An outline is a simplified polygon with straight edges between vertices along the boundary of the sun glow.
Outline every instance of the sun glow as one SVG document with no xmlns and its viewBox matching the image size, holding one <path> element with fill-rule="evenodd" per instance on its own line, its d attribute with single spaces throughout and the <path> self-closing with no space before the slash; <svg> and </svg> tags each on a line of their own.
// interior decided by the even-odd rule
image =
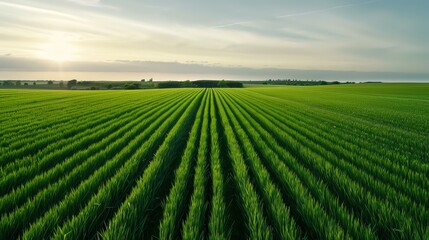
<svg viewBox="0 0 429 240">
<path fill-rule="evenodd" d="M 76 60 L 76 54 L 77 50 L 75 45 L 73 43 L 71 37 L 61 34 L 57 34 L 49 38 L 47 42 L 46 42 L 40 46 L 40 54 L 39 52 L 40 57 L 46 59 L 51 60 L 56 62 L 60 62 L 71 61 Z"/>
</svg>

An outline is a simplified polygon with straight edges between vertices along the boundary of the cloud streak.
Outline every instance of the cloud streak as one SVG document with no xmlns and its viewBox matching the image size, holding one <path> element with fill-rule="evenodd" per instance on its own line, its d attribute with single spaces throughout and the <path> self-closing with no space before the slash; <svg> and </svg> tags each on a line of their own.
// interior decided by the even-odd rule
<svg viewBox="0 0 429 240">
<path fill-rule="evenodd" d="M 305 11 L 301 12 L 277 16 L 276 18 L 285 18 L 303 16 L 317 14 L 327 12 L 338 9 L 352 7 L 361 5 L 368 4 L 380 1 L 381 0 L 372 0 L 368 1 L 355 3 L 346 4 L 342 5 L 338 5 L 327 8 L 313 10 L 309 11 Z"/>
<path fill-rule="evenodd" d="M 74 15 L 68 14 L 63 12 L 57 11 L 41 8 L 34 7 L 32 6 L 19 4 L 13 3 L 4 2 L 0 2 L 0 6 L 1 5 L 17 9 L 22 10 L 29 12 L 39 13 L 44 14 L 52 15 L 60 17 L 63 17 L 76 20 L 80 20 L 82 19 Z"/>
<path fill-rule="evenodd" d="M 252 23 L 256 24 L 256 23 L 264 21 L 274 21 L 279 19 L 295 17 L 311 15 L 327 12 L 332 11 L 337 9 L 346 8 L 357 6 L 378 2 L 383 0 L 368 0 L 368 1 L 353 3 L 338 5 L 336 5 L 331 7 L 313 10 L 307 11 L 298 12 L 289 14 L 281 15 L 279 15 L 275 17 L 271 17 L 261 18 L 257 20 L 252 20 L 242 21 L 225 24 L 215 26 L 214 28 L 225 28 L 237 26 L 241 26 Z"/>
<path fill-rule="evenodd" d="M 67 1 L 72 2 L 81 5 L 91 7 L 108 8 L 113 9 L 117 9 L 117 7 L 116 7 L 102 3 L 100 0 L 69 0 Z"/>
<path fill-rule="evenodd" d="M 233 26 L 242 25 L 248 24 L 253 22 L 250 21 L 240 21 L 242 22 L 228 23 L 230 24 L 219 25 L 212 28 L 224 28 Z"/>
</svg>

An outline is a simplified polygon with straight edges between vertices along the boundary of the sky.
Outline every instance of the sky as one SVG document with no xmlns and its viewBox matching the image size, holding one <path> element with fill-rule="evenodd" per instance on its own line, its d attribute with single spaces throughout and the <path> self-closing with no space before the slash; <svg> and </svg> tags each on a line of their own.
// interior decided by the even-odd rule
<svg viewBox="0 0 429 240">
<path fill-rule="evenodd" d="M 38 0 L 27 1 L 23 0 L 0 1 L 0 79 L 109 80 L 136 80 L 152 78 L 156 80 L 219 79 L 247 80 L 284 79 L 362 81 L 380 80 L 387 81 L 429 81 L 429 1 L 419 0 L 328 0 L 324 1 L 308 0 L 221 0 L 215 1 L 193 0 Z"/>
</svg>

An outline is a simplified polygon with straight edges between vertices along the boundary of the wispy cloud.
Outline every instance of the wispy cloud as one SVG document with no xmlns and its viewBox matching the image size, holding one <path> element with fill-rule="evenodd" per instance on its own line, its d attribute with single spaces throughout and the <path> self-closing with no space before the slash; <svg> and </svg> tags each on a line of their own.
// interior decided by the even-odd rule
<svg viewBox="0 0 429 240">
<path fill-rule="evenodd" d="M 0 2 L 0 6 L 1 5 L 22 10 L 32 12 L 34 12 L 46 14 L 53 15 L 66 18 L 78 20 L 77 19 L 81 20 L 80 19 L 80 18 L 70 14 L 68 14 L 58 11 L 47 9 L 35 7 L 27 5 L 15 4 L 17 3 Z"/>
<path fill-rule="evenodd" d="M 90 7 L 99 7 L 104 8 L 117 9 L 117 7 L 116 7 L 102 3 L 101 0 L 69 0 L 67 1 L 82 5 Z"/>
<path fill-rule="evenodd" d="M 370 0 L 368 1 L 353 3 L 346 4 L 333 6 L 331 7 L 313 10 L 300 12 L 288 14 L 277 16 L 277 18 L 285 18 L 301 16 L 316 14 L 322 13 L 338 9 L 352 7 L 367 4 L 377 2 L 382 0 Z"/>
<path fill-rule="evenodd" d="M 240 22 L 230 23 L 228 24 L 220 25 L 213 27 L 216 28 L 224 28 L 233 26 L 242 25 L 248 24 L 253 22 L 249 21 L 242 21 Z"/>
<path fill-rule="evenodd" d="M 383 0 L 367 0 L 369 1 L 351 3 L 347 4 L 337 5 L 331 7 L 325 8 L 306 11 L 299 12 L 271 17 L 262 18 L 254 20 L 250 20 L 235 22 L 220 25 L 213 27 L 216 28 L 226 28 L 236 26 L 240 26 L 252 24 L 252 23 L 255 24 L 259 22 L 266 21 L 274 21 L 278 19 L 303 16 L 317 14 L 332 11 L 338 9 L 351 7 L 368 4 L 381 1 Z"/>
</svg>

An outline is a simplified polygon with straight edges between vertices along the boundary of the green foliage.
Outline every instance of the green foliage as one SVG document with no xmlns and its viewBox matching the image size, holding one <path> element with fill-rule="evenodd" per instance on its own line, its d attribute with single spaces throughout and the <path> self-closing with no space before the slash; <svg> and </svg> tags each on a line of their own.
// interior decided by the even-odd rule
<svg viewBox="0 0 429 240">
<path fill-rule="evenodd" d="M 74 80 L 69 80 L 67 83 L 67 87 L 70 89 L 78 85 L 76 84 L 78 83 L 76 79 L 72 79 Z"/>
<path fill-rule="evenodd" d="M 159 239 L 174 239 L 177 234 L 176 232 L 179 228 L 180 224 L 180 219 L 182 211 L 187 208 L 184 205 L 186 197 L 191 192 L 187 188 L 189 185 L 190 177 L 192 176 L 191 171 L 194 161 L 198 145 L 196 144 L 201 128 L 201 122 L 203 122 L 203 115 L 204 107 L 206 110 L 205 102 L 207 102 L 207 95 L 206 95 L 197 114 L 196 119 L 191 130 L 185 150 L 182 156 L 181 164 L 177 168 L 174 181 L 175 183 L 172 187 L 168 196 L 167 196 L 162 219 L 159 228 Z M 201 145 L 198 151 L 198 155 L 199 163 L 205 159 L 204 153 L 200 153 Z M 190 230 L 187 231 L 185 227 L 184 236 L 188 236 Z M 200 233 L 190 239 L 200 238 L 201 233 Z M 191 228 L 199 226 L 197 225 L 191 224 Z M 202 206 L 204 206 L 204 198 L 203 202 Z M 194 218 L 198 216 L 190 216 Z M 197 224 L 202 222 L 198 221 Z"/>
<path fill-rule="evenodd" d="M 183 224 L 183 239 L 200 239 L 204 237 L 204 229 L 206 205 L 206 193 L 209 189 L 206 189 L 206 184 L 208 180 L 206 176 L 207 172 L 206 171 L 208 161 L 208 157 L 209 123 L 209 114 L 210 102 L 212 95 L 207 93 L 206 105 L 204 107 L 204 113 L 202 117 L 202 122 L 198 153 L 197 158 L 197 163 L 195 168 L 194 185 L 189 209 L 189 213 L 186 220 Z"/>
<path fill-rule="evenodd" d="M 300 86 L 308 86 L 327 85 L 350 84 L 354 84 L 354 82 L 343 82 L 335 81 L 329 82 L 331 81 L 315 80 L 304 80 L 290 79 L 286 79 L 282 80 L 280 79 L 274 80 L 270 79 L 266 81 L 244 81 L 242 82 L 250 86 L 255 85 L 260 85 L 258 84 L 267 85 L 279 85 Z"/>
<path fill-rule="evenodd" d="M 192 122 L 191 120 L 200 104 L 203 94 L 198 94 L 192 101 L 189 106 L 168 134 L 164 142 L 159 148 L 154 156 L 154 158 L 147 167 L 128 198 L 121 206 L 116 215 L 112 220 L 104 233 L 102 233 L 103 238 L 110 239 L 117 239 L 121 238 L 132 239 L 142 237 L 144 233 L 144 227 L 148 219 L 148 212 L 155 199 L 154 199 L 156 192 L 160 187 L 163 179 L 168 176 L 164 174 L 170 169 L 172 164 L 171 160 L 180 146 L 179 141 L 185 134 Z"/>
<path fill-rule="evenodd" d="M 229 81 L 180 82 L 189 89 L 163 89 L 139 91 L 112 91 L 0 90 L 0 176 L 0 239 L 138 239 L 143 238 L 178 239 L 230 239 L 236 237 L 255 239 L 429 239 L 429 162 L 429 94 L 429 84 L 329 84 L 325 86 L 291 87 L 262 88 L 240 89 L 220 88 Z M 77 82 L 72 88 L 88 89 L 92 87 L 104 89 L 110 84 L 112 89 L 122 88 L 125 83 L 103 82 L 99 85 L 89 82 Z M 146 89 L 156 83 L 138 81 L 139 86 Z M 188 88 L 208 83 L 210 89 Z M 3 81 L 11 87 L 16 87 L 15 82 Z"/>
<path fill-rule="evenodd" d="M 167 81 L 163 82 L 159 82 L 158 84 L 158 88 L 179 88 L 184 87 L 182 83 L 177 81 Z"/>
<path fill-rule="evenodd" d="M 224 178 L 222 170 L 219 141 L 218 124 L 215 106 L 214 91 L 210 91 L 210 139 L 211 144 L 210 151 L 210 163 L 212 178 L 212 200 L 210 212 L 210 218 L 208 226 L 209 234 L 209 239 L 225 239 L 228 237 L 229 233 L 227 229 L 226 222 L 228 215 L 226 212 L 226 208 L 224 192 L 225 184 Z"/>
<path fill-rule="evenodd" d="M 124 89 L 139 89 L 141 85 L 139 84 L 141 83 L 136 83 L 130 84 L 132 83 L 128 83 L 124 85 Z"/>
<path fill-rule="evenodd" d="M 3 86 L 12 86 L 13 85 L 13 81 L 3 81 L 2 87 Z"/>
<path fill-rule="evenodd" d="M 198 87 L 211 88 L 242 88 L 243 86 L 244 85 L 240 82 L 236 81 L 229 81 L 223 80 L 219 81 L 209 80 L 197 80 L 192 83 Z"/>
<path fill-rule="evenodd" d="M 246 222 L 246 226 L 248 231 L 248 237 L 252 239 L 272 239 L 272 231 L 263 215 L 263 211 L 261 207 L 261 203 L 254 186 L 251 182 L 247 167 L 244 161 L 243 155 L 239 148 L 239 144 L 232 128 L 232 125 L 229 121 L 224 108 L 221 103 L 219 97 L 217 97 L 217 102 L 219 109 L 220 118 L 225 129 L 226 141 L 229 147 L 229 156 L 232 162 L 234 178 L 238 187 L 240 199 L 241 199 Z"/>
</svg>

